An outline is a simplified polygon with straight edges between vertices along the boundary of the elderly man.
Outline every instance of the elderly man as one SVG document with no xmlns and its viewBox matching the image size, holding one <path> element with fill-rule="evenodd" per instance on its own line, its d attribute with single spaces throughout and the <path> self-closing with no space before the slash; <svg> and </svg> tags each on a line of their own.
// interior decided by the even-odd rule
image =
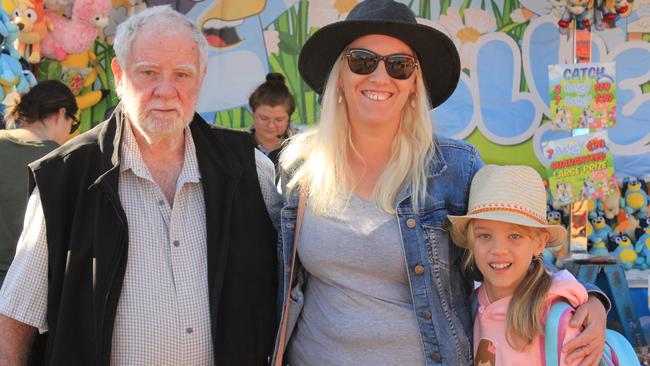
<svg viewBox="0 0 650 366">
<path fill-rule="evenodd" d="M 25 364 L 38 329 L 42 334 L 44 348 L 31 354 L 31 358 L 55 365 L 263 365 L 272 351 L 276 325 L 276 219 L 281 201 L 274 189 L 273 165 L 254 149 L 247 134 L 212 128 L 194 113 L 206 65 L 206 42 L 196 26 L 169 7 L 152 7 L 120 24 L 115 41 L 116 59 L 111 63 L 121 104 L 110 119 L 31 165 L 33 191 L 28 205 L 24 231 L 0 297 L 0 364 Z"/>
</svg>

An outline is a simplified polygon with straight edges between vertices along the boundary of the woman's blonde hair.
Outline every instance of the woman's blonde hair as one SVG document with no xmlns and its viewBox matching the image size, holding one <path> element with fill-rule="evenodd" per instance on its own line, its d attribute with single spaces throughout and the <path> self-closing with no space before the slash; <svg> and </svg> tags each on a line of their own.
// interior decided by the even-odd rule
<svg viewBox="0 0 650 366">
<path fill-rule="evenodd" d="M 531 343 L 535 336 L 544 334 L 544 317 L 549 305 L 545 298 L 553 279 L 546 271 L 545 266 L 541 257 L 533 257 L 528 273 L 516 288 L 509 305 L 506 322 L 506 339 L 513 348 L 520 350 Z M 453 226 L 451 233 L 452 240 L 457 243 L 463 243 L 467 249 L 463 259 L 463 269 L 468 273 L 478 273 L 473 252 L 475 242 L 474 225 L 474 220 L 470 220 L 465 229 Z M 542 237 L 546 230 L 542 228 L 538 228 L 515 225 L 534 240 L 543 240 Z"/>
<path fill-rule="evenodd" d="M 318 126 L 308 132 L 294 136 L 283 151 L 280 158 L 280 163 L 283 169 L 291 173 L 292 177 L 287 186 L 289 194 L 299 186 L 308 191 L 312 210 L 319 214 L 343 208 L 342 203 L 346 201 L 352 191 L 348 185 L 352 182 L 348 160 L 348 152 L 357 153 L 351 137 L 351 131 L 347 114 L 347 104 L 344 97 L 339 103 L 340 94 L 338 87 L 344 57 L 342 53 L 332 69 L 322 96 L 321 111 Z M 413 204 L 415 211 L 423 203 L 426 195 L 427 167 L 434 155 L 434 144 L 428 96 L 419 67 L 416 71 L 416 90 L 413 107 L 409 102 L 404 106 L 397 134 L 393 141 L 390 159 L 374 190 L 374 198 L 379 207 L 389 213 L 395 212 L 396 196 L 403 187 L 411 185 Z"/>
</svg>

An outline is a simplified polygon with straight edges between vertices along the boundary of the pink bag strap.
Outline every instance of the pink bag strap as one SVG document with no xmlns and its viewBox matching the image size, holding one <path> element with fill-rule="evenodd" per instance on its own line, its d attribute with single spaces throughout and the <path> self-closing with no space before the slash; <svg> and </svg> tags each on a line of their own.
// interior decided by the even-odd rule
<svg viewBox="0 0 650 366">
<path fill-rule="evenodd" d="M 299 198 L 295 229 L 291 262 L 291 266 L 289 283 L 287 295 L 284 302 L 283 314 L 278 347 L 276 358 L 274 361 L 274 366 L 282 366 L 283 357 L 285 352 L 286 334 L 288 322 L 288 316 L 290 304 L 290 300 L 297 255 L 297 248 L 304 214 L 304 210 L 306 206 L 307 195 L 305 190 L 301 190 Z"/>
</svg>

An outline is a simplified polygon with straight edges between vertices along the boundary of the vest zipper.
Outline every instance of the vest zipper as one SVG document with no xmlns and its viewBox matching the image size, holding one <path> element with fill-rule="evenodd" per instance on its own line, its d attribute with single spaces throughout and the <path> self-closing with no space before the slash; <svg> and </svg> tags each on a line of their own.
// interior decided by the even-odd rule
<svg viewBox="0 0 650 366">
<path fill-rule="evenodd" d="M 100 360 L 100 364 L 108 366 L 110 365 L 110 348 L 112 343 L 112 339 L 108 339 L 106 330 L 108 325 L 109 319 L 107 314 L 109 310 L 109 300 L 111 300 L 111 296 L 114 292 L 114 282 L 119 268 L 124 265 L 124 252 L 126 245 L 124 242 L 125 236 L 125 232 L 123 229 L 118 243 L 120 246 L 118 252 L 116 265 L 114 265 L 111 271 L 107 288 L 107 292 L 104 299 L 104 309 L 101 332 Z M 110 203 L 123 228 L 126 228 L 126 221 L 118 208 L 116 200 L 119 200 L 114 190 L 103 180 L 101 185 L 107 196 Z M 115 301 L 114 309 L 111 309 L 112 315 L 112 321 L 114 321 L 117 307 L 117 301 Z"/>
</svg>

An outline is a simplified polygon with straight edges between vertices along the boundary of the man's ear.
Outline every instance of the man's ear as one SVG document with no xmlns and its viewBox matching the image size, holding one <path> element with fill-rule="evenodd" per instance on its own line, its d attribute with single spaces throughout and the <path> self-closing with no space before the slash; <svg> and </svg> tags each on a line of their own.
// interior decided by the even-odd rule
<svg viewBox="0 0 650 366">
<path fill-rule="evenodd" d="M 117 59 L 117 58 L 114 57 L 111 62 L 111 68 L 114 75 L 114 78 L 116 85 L 121 82 L 122 78 L 124 72 Z"/>
</svg>

